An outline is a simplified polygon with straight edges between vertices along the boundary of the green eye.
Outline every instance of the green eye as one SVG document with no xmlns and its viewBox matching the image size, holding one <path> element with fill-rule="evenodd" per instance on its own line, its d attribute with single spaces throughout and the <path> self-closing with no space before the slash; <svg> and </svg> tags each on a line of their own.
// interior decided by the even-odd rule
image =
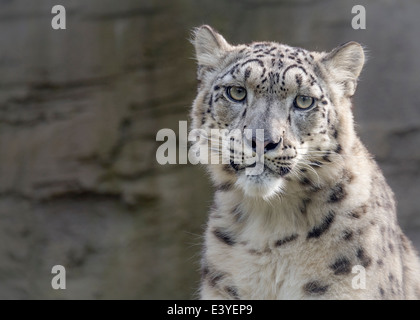
<svg viewBox="0 0 420 320">
<path fill-rule="evenodd" d="M 312 107 L 314 105 L 315 99 L 311 97 L 302 95 L 298 95 L 295 99 L 294 102 L 294 106 L 299 109 L 308 109 Z"/>
<path fill-rule="evenodd" d="M 247 95 L 247 92 L 245 88 L 238 86 L 230 86 L 232 87 L 228 87 L 226 91 L 228 97 L 232 100 L 236 102 L 240 102 L 244 101 Z"/>
</svg>

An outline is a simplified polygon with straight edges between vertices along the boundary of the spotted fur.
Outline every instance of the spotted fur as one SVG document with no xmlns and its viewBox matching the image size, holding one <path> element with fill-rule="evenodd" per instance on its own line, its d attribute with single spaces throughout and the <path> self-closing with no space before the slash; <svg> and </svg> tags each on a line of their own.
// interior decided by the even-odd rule
<svg viewBox="0 0 420 320">
<path fill-rule="evenodd" d="M 223 159 L 221 150 L 227 151 L 227 162 L 207 166 L 216 187 L 215 196 L 205 236 L 202 265 L 201 299 L 420 299 L 419 261 L 411 243 L 402 232 L 397 222 L 394 197 L 380 170 L 355 133 L 351 108 L 351 98 L 356 90 L 357 80 L 364 63 L 363 47 L 354 42 L 347 43 L 328 53 L 310 51 L 272 42 L 260 42 L 243 45 L 231 45 L 209 26 L 202 26 L 195 31 L 193 40 L 198 64 L 198 93 L 192 108 L 192 129 L 200 129 L 201 135 L 215 129 L 245 133 L 246 129 L 252 129 L 252 136 L 232 136 L 226 144 L 211 136 L 211 142 L 218 141 L 209 151 L 212 156 Z M 366 275 L 366 289 L 359 289 L 352 286 L 355 265 L 364 268 Z M 259 151 L 264 161 L 262 173 L 255 175 L 246 175 L 246 170 L 258 164 L 252 156 Z M 304 110 L 296 108 L 295 100 L 298 95 L 314 98 L 312 107 Z M 245 88 L 247 96 L 241 101 L 232 100 L 228 91 L 234 86 Z M 264 129 L 263 139 L 253 135 L 257 129 Z M 243 161 L 236 163 L 234 156 Z"/>
</svg>

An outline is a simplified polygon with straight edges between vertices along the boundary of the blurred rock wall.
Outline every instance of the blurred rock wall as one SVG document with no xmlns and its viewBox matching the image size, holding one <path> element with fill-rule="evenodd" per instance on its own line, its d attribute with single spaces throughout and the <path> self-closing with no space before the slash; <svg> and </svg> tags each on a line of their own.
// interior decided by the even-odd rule
<svg viewBox="0 0 420 320">
<path fill-rule="evenodd" d="M 195 66 L 192 47 L 188 40 L 192 28 L 204 23 L 211 24 L 234 43 L 262 40 L 274 40 L 314 50 L 328 50 L 348 40 L 356 40 L 367 46 L 370 59 L 364 71 L 355 100 L 355 116 L 362 139 L 376 157 L 395 192 L 399 203 L 399 219 L 413 239 L 419 239 L 420 219 L 418 200 L 420 193 L 420 106 L 417 96 L 420 86 L 420 45 L 417 40 L 420 30 L 420 2 L 413 0 L 332 1 L 288 0 L 205 1 L 201 0 L 152 1 L 140 0 L 74 0 L 50 1 L 0 0 L 0 299 L 123 299 L 192 299 L 198 284 L 201 235 L 210 203 L 212 191 L 203 168 L 189 165 L 158 165 L 154 154 L 161 143 L 156 141 L 156 133 L 163 128 L 178 130 L 178 120 L 188 120 L 189 108 L 195 93 Z M 365 5 L 367 13 L 367 30 L 351 29 L 351 7 L 357 4 Z M 67 30 L 51 29 L 51 8 L 58 3 L 65 6 L 67 14 Z M 62 264 L 67 270 L 67 290 L 51 289 L 51 267 Z"/>
</svg>

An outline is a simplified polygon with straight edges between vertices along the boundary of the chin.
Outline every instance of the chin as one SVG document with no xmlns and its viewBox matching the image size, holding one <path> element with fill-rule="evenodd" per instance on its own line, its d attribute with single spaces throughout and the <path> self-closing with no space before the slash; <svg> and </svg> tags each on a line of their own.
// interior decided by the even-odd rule
<svg viewBox="0 0 420 320">
<path fill-rule="evenodd" d="M 236 185 L 244 191 L 245 195 L 249 197 L 260 198 L 268 200 L 277 194 L 281 194 L 284 190 L 285 180 L 278 176 L 272 176 L 265 171 L 259 175 L 247 175 L 243 174 L 237 179 Z"/>
</svg>

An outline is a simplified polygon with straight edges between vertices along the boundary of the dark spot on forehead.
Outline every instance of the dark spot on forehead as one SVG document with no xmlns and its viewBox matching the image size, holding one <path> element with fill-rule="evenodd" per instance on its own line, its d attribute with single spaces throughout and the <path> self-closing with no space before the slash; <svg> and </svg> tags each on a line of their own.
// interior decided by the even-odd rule
<svg viewBox="0 0 420 320">
<path fill-rule="evenodd" d="M 301 87 L 302 83 L 302 75 L 300 74 L 296 74 L 295 76 L 296 82 L 299 87 Z"/>
<path fill-rule="evenodd" d="M 307 72 L 305 68 L 301 66 L 296 64 L 293 64 L 289 66 L 283 71 L 282 78 L 284 81 L 287 72 L 292 69 L 295 68 L 297 68 L 303 71 L 304 74 L 307 75 Z"/>
<path fill-rule="evenodd" d="M 277 48 L 277 47 L 273 45 L 269 50 L 265 51 L 265 53 L 269 54 L 273 51 L 279 48 Z"/>
<path fill-rule="evenodd" d="M 264 65 L 264 64 L 262 60 L 258 59 L 250 59 L 246 61 L 241 64 L 241 68 L 242 67 L 248 64 L 253 62 L 258 63 L 263 69 Z"/>
<path fill-rule="evenodd" d="M 260 42 L 252 44 L 253 48 L 260 48 L 268 46 L 270 44 L 267 42 Z"/>
<path fill-rule="evenodd" d="M 246 81 L 248 79 L 251 73 L 251 68 L 249 67 L 245 70 L 244 79 Z"/>
</svg>

